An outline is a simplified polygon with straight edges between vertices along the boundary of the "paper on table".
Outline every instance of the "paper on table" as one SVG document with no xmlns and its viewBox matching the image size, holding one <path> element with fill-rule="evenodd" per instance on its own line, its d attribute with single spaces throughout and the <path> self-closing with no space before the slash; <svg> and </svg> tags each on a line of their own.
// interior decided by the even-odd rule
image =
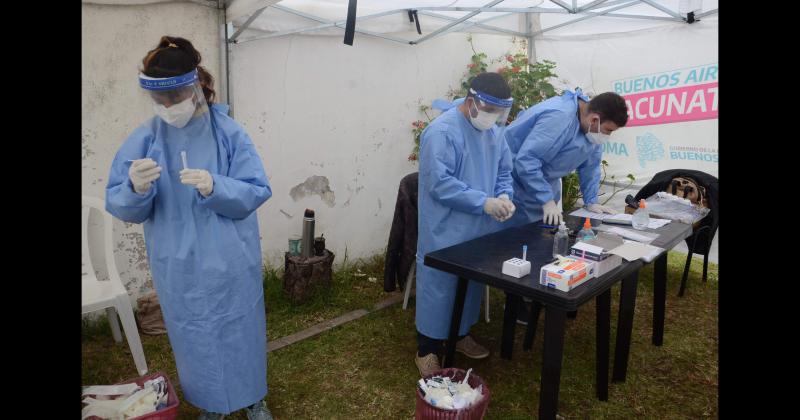
<svg viewBox="0 0 800 420">
<path fill-rule="evenodd" d="M 624 224 L 631 224 L 633 215 L 627 214 L 621 213 L 623 214 L 611 215 L 607 215 L 607 217 L 603 219 L 603 223 L 612 223 L 615 221 L 621 221 L 628 222 Z M 671 222 L 671 220 L 667 219 L 661 219 L 650 217 L 649 219 L 648 228 L 653 229 L 657 229 Z"/>
<path fill-rule="evenodd" d="M 603 220 L 604 223 L 615 223 L 619 224 L 632 225 L 632 215 L 623 213 L 613 215 L 607 215 Z"/>
<path fill-rule="evenodd" d="M 666 249 L 647 244 L 640 244 L 647 248 L 650 253 L 641 258 L 646 262 L 651 262 L 657 257 L 662 254 Z M 634 242 L 629 240 L 624 240 L 625 243 Z"/>
<path fill-rule="evenodd" d="M 621 256 L 624 259 L 628 261 L 633 261 L 643 257 L 647 256 L 652 253 L 652 250 L 648 249 L 647 245 L 637 242 L 629 241 L 620 246 L 609 251 L 608 252 L 612 254 Z"/>
<path fill-rule="evenodd" d="M 671 222 L 671 220 L 667 219 L 655 219 L 651 217 L 648 226 L 648 228 L 653 229 L 657 229 Z"/>
<path fill-rule="evenodd" d="M 569 214 L 578 217 L 588 217 L 592 219 L 597 219 L 605 221 L 606 219 L 630 222 L 632 219 L 632 215 L 624 213 L 620 213 L 612 215 L 608 214 L 591 212 L 583 208 L 580 208 Z M 671 222 L 669 219 L 659 219 L 651 217 L 648 226 L 651 229 L 657 229 Z"/>
<path fill-rule="evenodd" d="M 605 232 L 598 232 L 595 238 L 590 241 L 593 245 L 598 246 L 606 250 L 612 249 L 623 244 L 624 240 L 618 235 Z M 579 242 L 575 245 L 582 243 L 583 242 Z"/>
<path fill-rule="evenodd" d="M 601 225 L 594 228 L 599 231 L 602 231 L 617 234 L 625 238 L 634 240 L 638 242 L 649 243 L 656 239 L 659 235 L 654 233 L 644 232 L 639 232 L 628 229 L 617 227 L 613 227 L 609 225 Z"/>
<path fill-rule="evenodd" d="M 588 217 L 594 219 L 599 219 L 601 220 L 612 215 L 607 214 L 603 213 L 597 213 L 589 211 L 583 208 L 580 208 L 569 214 L 578 217 Z"/>
<path fill-rule="evenodd" d="M 632 220 L 632 215 L 624 213 L 612 214 L 597 213 L 589 211 L 583 208 L 580 208 L 570 213 L 570 215 L 580 217 L 588 217 L 592 219 L 607 220 L 613 220 L 631 222 Z M 672 220 L 664 219 L 656 219 L 651 217 L 647 228 L 656 229 L 669 223 Z"/>
</svg>

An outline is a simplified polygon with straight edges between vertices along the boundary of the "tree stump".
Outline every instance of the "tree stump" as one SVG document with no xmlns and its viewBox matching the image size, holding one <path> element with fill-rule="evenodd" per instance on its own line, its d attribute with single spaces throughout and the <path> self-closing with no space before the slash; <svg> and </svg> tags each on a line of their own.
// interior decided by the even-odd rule
<svg viewBox="0 0 800 420">
<path fill-rule="evenodd" d="M 283 290 L 293 303 L 298 304 L 306 302 L 314 295 L 317 290 L 326 290 L 330 289 L 332 278 L 332 264 L 335 257 L 333 253 L 326 249 L 321 256 L 314 256 L 306 258 L 285 253 L 285 267 L 283 275 Z"/>
</svg>

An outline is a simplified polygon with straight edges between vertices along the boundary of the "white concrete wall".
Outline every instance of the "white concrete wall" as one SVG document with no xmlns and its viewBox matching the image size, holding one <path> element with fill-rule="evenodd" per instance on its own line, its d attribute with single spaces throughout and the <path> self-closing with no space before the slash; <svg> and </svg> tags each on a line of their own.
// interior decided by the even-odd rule
<svg viewBox="0 0 800 420">
<path fill-rule="evenodd" d="M 132 130 L 152 115 L 152 108 L 138 86 L 137 76 L 143 56 L 157 44 L 162 35 L 180 36 L 191 40 L 202 56 L 202 63 L 215 78 L 219 78 L 219 65 L 218 10 L 194 3 L 176 3 L 128 6 L 84 4 L 82 11 L 82 194 L 104 198 L 109 168 L 115 154 Z M 115 219 L 115 234 L 116 264 L 133 300 L 153 288 L 147 261 L 142 226 L 123 223 Z M 105 278 L 105 266 L 102 257 L 102 238 L 99 218 L 93 216 L 91 234 L 93 260 L 101 278 Z"/>
<path fill-rule="evenodd" d="M 426 104 L 458 87 L 472 53 L 466 34 L 450 34 L 413 47 L 358 35 L 354 47 L 342 45 L 342 37 L 297 35 L 233 45 L 230 62 L 234 116 L 247 130 L 259 151 L 273 187 L 273 197 L 258 210 L 265 264 L 281 265 L 289 234 L 300 233 L 304 208 L 317 210 L 317 235 L 324 234 L 339 263 L 345 258 L 363 257 L 385 251 L 399 182 L 404 175 L 418 170 L 417 163 L 406 160 L 413 148 L 412 121 L 426 118 L 417 110 L 420 103 Z M 139 89 L 136 77 L 144 54 L 155 46 L 161 35 L 169 34 L 189 38 L 203 55 L 203 64 L 219 80 L 218 10 L 191 3 L 176 3 L 130 6 L 82 4 L 83 135 L 82 140 L 83 193 L 103 198 L 109 167 L 116 151 L 135 127 L 152 115 L 150 105 Z M 133 299 L 153 289 L 141 226 L 115 221 L 116 263 Z M 514 48 L 509 37 L 490 35 L 473 35 L 475 48 L 496 59 Z M 313 177 L 307 187 L 327 181 L 331 192 L 320 194 L 296 187 Z M 96 269 L 105 277 L 99 245 L 92 249 Z M 102 242 L 99 225 L 93 226 L 92 238 L 98 245 Z"/>
<path fill-rule="evenodd" d="M 417 164 L 406 159 L 413 149 L 412 121 L 426 118 L 417 110 L 420 103 L 428 104 L 437 97 L 445 97 L 451 88 L 458 88 L 472 53 L 466 34 L 450 34 L 413 46 L 357 35 L 353 47 L 344 45 L 341 36 L 293 35 L 243 43 L 231 46 L 231 85 L 235 119 L 244 125 L 262 158 L 272 186 L 273 196 L 258 212 L 264 253 L 268 263 L 282 265 L 289 234 L 301 232 L 304 208 L 316 210 L 316 235 L 324 234 L 327 247 L 336 254 L 336 262 L 342 262 L 346 250 L 349 259 L 385 252 L 399 184 L 402 177 L 418 170 Z M 475 48 L 494 59 L 514 48 L 509 37 L 490 35 L 473 35 Z M 314 176 L 327 179 L 331 192 L 299 196 L 291 190 Z M 306 184 L 320 184 L 321 178 L 315 178 Z"/>
</svg>

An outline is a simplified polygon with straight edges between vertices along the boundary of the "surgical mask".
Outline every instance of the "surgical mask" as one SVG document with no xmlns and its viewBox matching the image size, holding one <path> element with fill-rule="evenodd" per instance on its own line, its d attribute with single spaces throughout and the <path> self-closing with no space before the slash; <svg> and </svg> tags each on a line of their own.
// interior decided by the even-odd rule
<svg viewBox="0 0 800 420">
<path fill-rule="evenodd" d="M 586 135 L 590 142 L 594 144 L 602 144 L 608 142 L 610 139 L 610 134 L 605 134 L 600 132 L 600 122 L 598 119 L 598 132 L 596 133 L 591 132 L 591 123 L 588 129 Z"/>
<path fill-rule="evenodd" d="M 170 108 L 160 104 L 154 104 L 154 111 L 163 121 L 177 128 L 182 128 L 189 122 L 195 111 L 196 107 L 193 100 L 195 98 L 191 97 L 181 102 L 173 105 Z"/>
<path fill-rule="evenodd" d="M 492 113 L 484 111 L 479 110 L 475 104 L 473 99 L 470 106 L 471 110 L 474 107 L 477 114 L 476 118 L 472 116 L 472 110 L 469 114 L 471 123 L 477 130 L 484 131 L 492 127 L 497 122 L 499 115 L 498 113 Z"/>
</svg>

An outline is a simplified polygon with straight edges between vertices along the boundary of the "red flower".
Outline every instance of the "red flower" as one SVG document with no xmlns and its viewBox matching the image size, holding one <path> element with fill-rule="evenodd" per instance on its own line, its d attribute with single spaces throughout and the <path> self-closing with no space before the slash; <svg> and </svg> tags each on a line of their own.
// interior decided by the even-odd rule
<svg viewBox="0 0 800 420">
<path fill-rule="evenodd" d="M 472 64 L 468 64 L 467 67 L 471 69 L 475 67 L 477 65 L 474 63 L 470 63 Z"/>
<path fill-rule="evenodd" d="M 509 62 L 513 62 L 513 57 L 510 55 L 506 57 Z"/>
<path fill-rule="evenodd" d="M 521 68 L 517 66 L 515 66 L 512 68 L 512 72 L 517 73 L 521 70 Z"/>
<path fill-rule="evenodd" d="M 416 161 L 417 159 L 417 158 L 416 154 L 413 153 L 408 156 L 408 161 Z"/>
</svg>

